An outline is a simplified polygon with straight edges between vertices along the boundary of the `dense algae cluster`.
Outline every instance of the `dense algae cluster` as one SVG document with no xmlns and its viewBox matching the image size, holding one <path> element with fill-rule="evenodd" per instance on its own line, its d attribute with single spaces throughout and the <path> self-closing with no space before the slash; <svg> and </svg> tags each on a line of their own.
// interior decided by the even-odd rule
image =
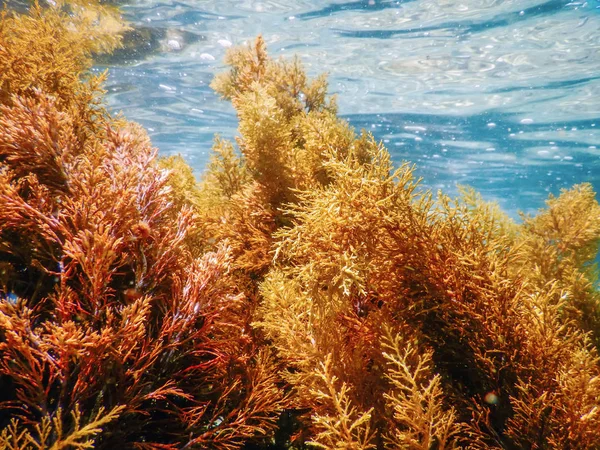
<svg viewBox="0 0 600 450">
<path fill-rule="evenodd" d="M 385 148 L 366 133 L 358 134 L 336 116 L 335 100 L 327 96 L 326 78 L 308 79 L 300 62 L 269 59 L 263 40 L 228 53 L 229 71 L 216 78 L 212 87 L 235 106 L 240 120 L 238 145 L 216 138 L 211 164 L 200 184 L 182 158 L 158 158 L 142 128 L 110 114 L 102 107 L 102 78 L 88 74 L 92 56 L 120 45 L 115 33 L 126 26 L 104 28 L 76 7 L 59 4 L 57 8 L 33 7 L 29 15 L 3 13 L 0 25 L 0 422 L 0 449 L 82 448 L 157 449 L 316 448 L 339 449 L 600 449 L 600 304 L 594 262 L 600 236 L 600 209 L 590 185 L 579 185 L 548 200 L 546 209 L 518 225 L 467 187 L 458 199 L 421 190 L 409 164 L 395 169 Z"/>
</svg>

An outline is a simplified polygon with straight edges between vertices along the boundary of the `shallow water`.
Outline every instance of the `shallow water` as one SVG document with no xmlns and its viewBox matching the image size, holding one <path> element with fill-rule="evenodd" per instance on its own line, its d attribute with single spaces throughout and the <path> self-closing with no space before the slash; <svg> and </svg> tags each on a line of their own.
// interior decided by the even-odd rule
<svg viewBox="0 0 600 450">
<path fill-rule="evenodd" d="M 519 0 L 296 1 L 212 1 L 190 0 L 157 2 L 137 1 L 123 7 L 125 17 L 138 27 L 150 28 L 158 36 L 145 54 L 119 55 L 109 66 L 109 106 L 147 127 L 155 144 L 163 155 L 181 153 L 200 175 L 207 161 L 214 133 L 230 138 L 236 134 L 236 117 L 231 105 L 218 99 L 208 86 L 213 76 L 224 69 L 223 56 L 229 46 L 242 44 L 263 33 L 271 55 L 300 56 L 311 76 L 328 71 L 331 92 L 338 94 L 339 113 L 358 129 L 365 128 L 384 141 L 395 161 L 413 161 L 425 186 L 454 194 L 456 184 L 470 184 L 515 216 L 517 210 L 532 212 L 541 207 L 548 194 L 581 182 L 590 182 L 600 191 L 600 1 L 579 2 Z"/>
</svg>

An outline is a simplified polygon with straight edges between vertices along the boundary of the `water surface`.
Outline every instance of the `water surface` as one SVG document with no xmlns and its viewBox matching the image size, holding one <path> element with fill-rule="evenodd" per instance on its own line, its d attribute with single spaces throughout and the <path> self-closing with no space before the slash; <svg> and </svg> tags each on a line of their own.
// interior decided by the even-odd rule
<svg viewBox="0 0 600 450">
<path fill-rule="evenodd" d="M 118 56 L 110 65 L 109 106 L 147 127 L 155 144 L 163 155 L 182 153 L 199 175 L 207 162 L 214 133 L 230 138 L 236 134 L 237 119 L 231 105 L 218 99 L 208 86 L 214 75 L 224 69 L 222 60 L 227 48 L 251 41 L 259 33 L 264 36 L 272 56 L 300 55 L 310 75 L 328 72 L 331 92 L 337 94 L 341 115 L 357 128 L 366 128 L 385 143 L 395 161 L 414 161 L 426 187 L 454 193 L 457 184 L 469 184 L 481 191 L 486 199 L 495 200 L 514 216 L 517 210 L 532 212 L 541 207 L 548 194 L 581 182 L 592 182 L 598 192 L 600 183 L 600 2 L 488 0 L 325 1 L 321 0 L 239 1 L 139 1 L 124 5 L 124 17 L 140 28 L 154 30 L 154 40 L 138 53 Z"/>
</svg>

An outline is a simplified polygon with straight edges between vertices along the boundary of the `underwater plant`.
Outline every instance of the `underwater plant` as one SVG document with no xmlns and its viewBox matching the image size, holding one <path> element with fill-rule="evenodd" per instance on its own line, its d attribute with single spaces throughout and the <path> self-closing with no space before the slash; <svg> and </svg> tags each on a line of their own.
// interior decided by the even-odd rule
<svg viewBox="0 0 600 450">
<path fill-rule="evenodd" d="M 179 203 L 167 181 L 171 174 L 158 166 L 155 153 L 143 128 L 111 116 L 103 109 L 98 78 L 85 79 L 90 64 L 88 43 L 77 41 L 81 30 L 72 26 L 71 17 L 58 9 L 34 6 L 29 17 L 4 13 L 0 27 L 0 50 L 14 60 L 0 59 L 6 65 L 26 64 L 19 70 L 0 72 L 0 254 L 0 428 L 0 449 L 77 448 L 198 448 L 235 449 L 274 430 L 283 399 L 269 349 L 258 348 L 253 338 L 246 306 L 248 300 L 230 275 L 231 253 L 225 242 L 202 254 L 189 246 L 196 234 L 196 215 L 191 208 Z M 47 50 L 52 47 L 71 52 L 72 59 Z M 49 32 L 33 40 L 30 30 Z"/>
<path fill-rule="evenodd" d="M 235 106 L 240 121 L 238 143 L 241 161 L 231 166 L 211 166 L 205 180 L 214 187 L 216 180 L 240 179 L 227 174 L 246 168 L 253 197 L 224 194 L 227 188 L 213 189 L 225 200 L 219 214 L 224 217 L 239 209 L 251 210 L 234 225 L 224 220 L 222 228 L 235 227 L 268 209 L 275 231 L 270 234 L 272 261 L 260 258 L 258 307 L 254 325 L 263 332 L 267 343 L 275 348 L 284 367 L 282 374 L 291 389 L 291 404 L 305 420 L 296 440 L 323 448 L 367 449 L 372 448 L 598 448 L 600 444 L 598 337 L 598 295 L 593 260 L 598 251 L 600 208 L 589 185 L 579 185 L 548 201 L 548 209 L 518 225 L 466 187 L 457 199 L 420 189 L 410 164 L 394 168 L 387 150 L 366 133 L 357 137 L 348 124 L 336 117 L 335 100 L 328 100 L 323 76 L 309 83 L 298 60 L 290 62 L 268 58 L 262 37 L 253 46 L 233 50 L 226 59 L 232 69 L 216 78 L 212 86 Z M 268 242 L 254 238 L 269 231 L 247 226 L 242 234 L 228 233 L 228 239 L 246 248 L 241 269 L 253 267 L 246 258 Z"/>
<path fill-rule="evenodd" d="M 517 224 L 467 186 L 456 199 L 422 189 L 408 162 L 395 167 L 386 148 L 366 132 L 358 134 L 338 116 L 335 99 L 327 96 L 326 76 L 309 80 L 300 62 L 269 58 L 264 38 L 227 53 L 228 71 L 216 77 L 212 85 L 238 112 L 240 134 L 235 143 L 217 137 L 209 166 L 200 184 L 182 157 L 158 158 L 143 128 L 110 115 L 102 105 L 101 77 L 89 75 L 92 54 L 119 45 L 115 33 L 82 36 L 78 17 L 35 5 L 29 15 L 3 13 L 0 27 L 0 449 L 76 448 L 207 449 L 264 448 L 386 449 L 600 449 L 600 305 L 594 261 L 600 240 L 600 209 L 591 186 L 582 183 L 548 200 L 547 208 Z"/>
</svg>

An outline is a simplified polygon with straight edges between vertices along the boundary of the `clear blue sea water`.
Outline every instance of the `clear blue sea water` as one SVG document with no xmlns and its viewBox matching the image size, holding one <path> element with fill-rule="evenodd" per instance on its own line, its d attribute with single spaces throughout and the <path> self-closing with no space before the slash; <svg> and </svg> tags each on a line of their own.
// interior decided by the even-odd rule
<svg viewBox="0 0 600 450">
<path fill-rule="evenodd" d="M 247 43 L 261 32 L 272 56 L 300 56 L 310 75 L 328 72 L 331 92 L 337 94 L 341 115 L 358 129 L 365 128 L 385 143 L 397 163 L 406 160 L 414 162 L 425 187 L 454 194 L 458 183 L 471 185 L 516 217 L 516 211 L 533 212 L 542 206 L 548 194 L 581 182 L 590 182 L 600 192 L 600 1 L 480 0 L 331 1 L 319 0 L 234 0 L 216 1 L 192 0 L 139 0 L 123 6 L 124 17 L 138 27 L 153 30 L 156 36 L 152 52 L 130 55 L 109 65 L 109 107 L 144 125 L 162 155 L 182 154 L 200 176 L 206 164 L 215 132 L 231 139 L 236 133 L 237 119 L 231 105 L 220 100 L 208 87 L 212 77 L 224 69 L 223 58 L 228 47 Z"/>
</svg>

